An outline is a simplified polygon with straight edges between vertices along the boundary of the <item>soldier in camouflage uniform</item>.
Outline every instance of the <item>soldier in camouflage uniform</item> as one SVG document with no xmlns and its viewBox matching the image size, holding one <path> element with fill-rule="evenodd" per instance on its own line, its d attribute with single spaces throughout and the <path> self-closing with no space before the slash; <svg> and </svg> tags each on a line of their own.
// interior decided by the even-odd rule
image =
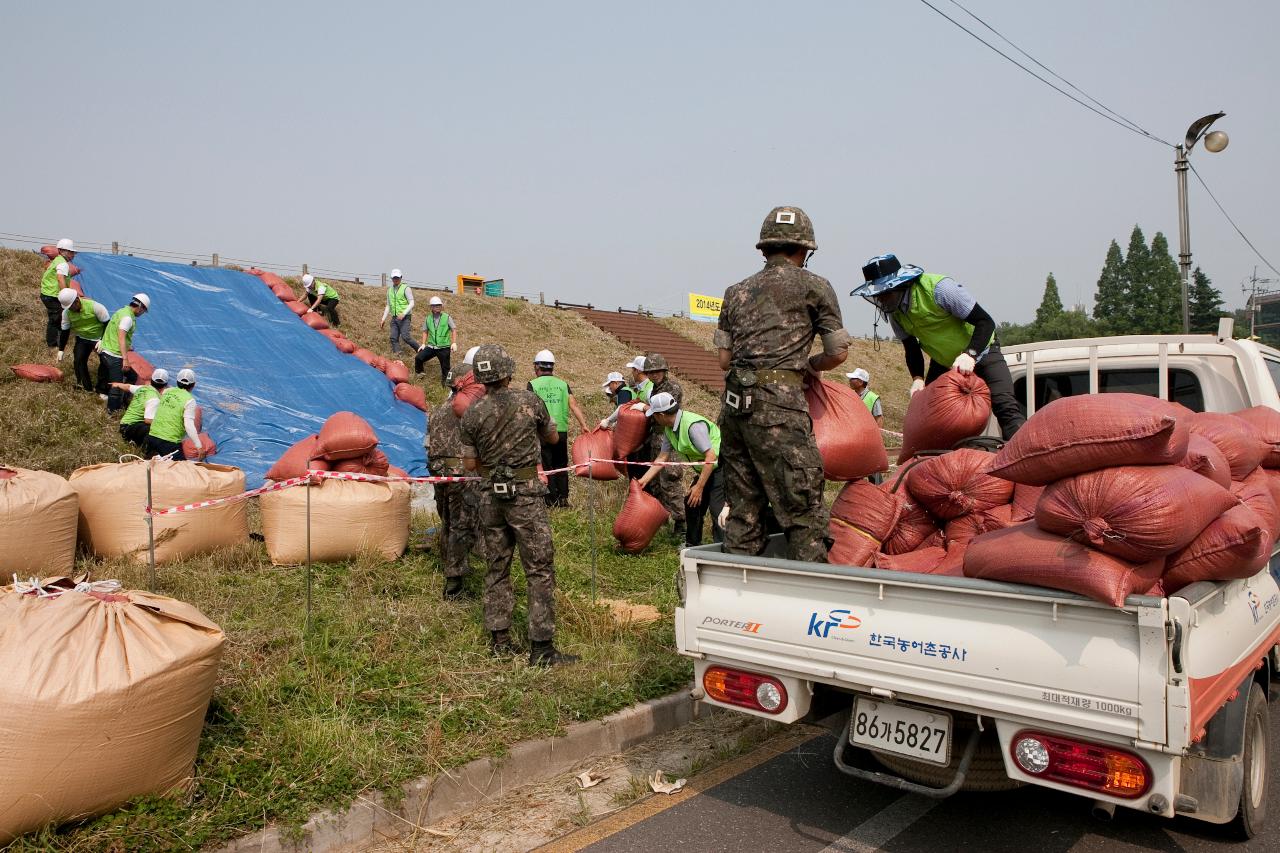
<svg viewBox="0 0 1280 853">
<path fill-rule="evenodd" d="M 510 571 L 514 547 L 518 545 L 528 588 L 528 620 L 531 665 L 547 666 L 577 661 L 577 657 L 559 652 L 554 645 L 554 551 L 547 507 L 543 499 L 548 490 L 536 476 L 541 451 L 539 439 L 551 444 L 559 440 L 558 430 L 541 399 L 533 392 L 509 387 L 515 364 L 503 347 L 493 344 L 482 345 L 473 360 L 473 375 L 486 386 L 486 396 L 472 404 L 461 420 L 462 455 L 465 468 L 483 474 L 481 511 L 489 569 L 485 581 L 484 616 L 494 654 L 507 654 L 513 650 L 509 632 L 514 602 Z"/>
<path fill-rule="evenodd" d="M 766 547 L 765 515 L 770 506 L 786 536 L 788 558 L 825 563 L 828 517 L 823 502 L 823 472 L 803 391 L 804 376 L 837 367 L 847 357 L 848 339 L 835 292 L 829 282 L 805 269 L 809 254 L 816 249 L 812 223 L 802 210 L 791 206 L 775 208 L 764 221 L 757 246 L 765 256 L 765 269 L 726 290 L 715 338 L 721 367 L 727 371 L 723 405 L 719 420 L 725 497 L 730 509 L 725 527 L 724 549 L 732 553 L 759 555 Z M 814 337 L 821 337 L 823 351 L 809 356 Z"/>
<path fill-rule="evenodd" d="M 468 554 L 474 550 L 483 558 L 483 542 L 479 525 L 481 490 L 478 482 L 442 483 L 434 485 L 435 502 L 441 521 L 439 537 L 441 562 L 446 580 L 444 592 L 445 599 L 454 599 L 463 595 L 463 580 L 469 569 Z M 462 461 L 460 422 L 452 410 L 451 398 L 432 408 L 427 418 L 428 431 L 424 443 L 427 447 L 429 470 L 433 476 L 467 476 Z M 448 383 L 452 389 L 471 371 L 471 365 L 464 364 L 449 374 Z"/>
<path fill-rule="evenodd" d="M 681 538 L 685 536 L 685 509 L 683 483 L 684 469 L 678 466 L 664 467 L 645 489 L 658 499 L 671 516 L 673 525 L 672 535 Z M 682 388 L 679 383 L 669 378 L 668 363 L 660 353 L 648 353 L 645 357 L 645 376 L 652 384 L 649 398 L 658 393 L 670 393 L 678 407 L 682 402 Z M 655 459 L 662 451 L 663 429 L 650 419 L 647 459 Z"/>
</svg>

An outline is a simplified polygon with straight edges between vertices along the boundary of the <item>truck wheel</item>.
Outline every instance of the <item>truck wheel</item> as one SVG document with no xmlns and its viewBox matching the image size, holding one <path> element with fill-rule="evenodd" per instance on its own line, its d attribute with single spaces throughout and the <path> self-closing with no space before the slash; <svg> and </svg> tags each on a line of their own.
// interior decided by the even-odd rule
<svg viewBox="0 0 1280 853">
<path fill-rule="evenodd" d="M 1243 758 L 1243 782 L 1238 813 L 1231 825 L 1232 833 L 1243 839 L 1250 839 L 1262 831 L 1266 818 L 1266 805 L 1268 790 L 1268 737 L 1269 719 L 1267 701 L 1262 689 L 1257 683 L 1252 683 L 1246 707 Z"/>
<path fill-rule="evenodd" d="M 1009 778 L 1005 768 L 1004 757 L 995 728 L 992 724 L 982 735 L 961 790 L 969 792 L 993 792 L 1010 790 L 1020 787 L 1025 783 Z M 953 749 L 950 764 L 944 767 L 896 755 L 870 751 L 875 760 L 885 768 L 907 780 L 933 787 L 944 787 L 953 780 L 962 753 L 962 749 Z M 972 719 L 958 718 L 953 730 L 953 743 L 963 745 L 975 725 Z"/>
</svg>

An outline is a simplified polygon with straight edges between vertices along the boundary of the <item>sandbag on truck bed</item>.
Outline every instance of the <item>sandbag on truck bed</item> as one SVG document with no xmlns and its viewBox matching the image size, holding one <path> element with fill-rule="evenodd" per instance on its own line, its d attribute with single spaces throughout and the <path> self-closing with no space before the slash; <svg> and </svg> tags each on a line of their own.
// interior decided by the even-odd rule
<svg viewBox="0 0 1280 853">
<path fill-rule="evenodd" d="M 188 603 L 135 590 L 105 593 L 67 591 L 53 597 L 22 594 L 7 586 L 0 590 L 0 668 L 5 682 L 0 694 L 0 845 L 41 826 L 100 815 L 143 795 L 163 795 L 183 785 L 191 776 L 205 714 L 214 688 L 225 638 L 221 629 Z M 61 578 L 43 582 L 46 593 L 73 586 Z"/>
<path fill-rule="evenodd" d="M 977 449 L 962 449 L 926 459 L 913 467 L 906 475 L 906 484 L 912 495 L 936 517 L 946 520 L 1011 502 L 1014 485 L 1011 481 L 995 478 L 990 473 L 993 455 Z"/>
<path fill-rule="evenodd" d="M 1270 455 L 1271 447 L 1263 439 L 1261 434 L 1252 423 L 1234 415 L 1208 412 L 1197 412 L 1185 417 L 1192 434 L 1199 434 L 1213 442 L 1227 459 L 1233 480 L 1241 480 L 1257 467 Z"/>
<path fill-rule="evenodd" d="M 0 466 L 0 570 L 7 576 L 17 573 L 21 577 L 71 573 L 74 564 L 78 521 L 78 495 L 64 478 L 49 472 Z"/>
<path fill-rule="evenodd" d="M 1192 433 L 1189 437 L 1187 454 L 1178 465 L 1193 471 L 1206 477 L 1224 488 L 1229 488 L 1232 482 L 1231 470 L 1226 458 L 1214 443 L 1204 436 Z"/>
<path fill-rule="evenodd" d="M 855 480 L 888 469 L 888 460 L 879 427 L 859 395 L 847 386 L 819 379 L 805 382 L 804 392 L 813 426 L 813 433 L 823 465 L 824 477 L 829 480 L 840 481 Z"/>
<path fill-rule="evenodd" d="M 991 415 L 990 392 L 985 382 L 974 373 L 964 374 L 954 370 L 947 372 L 910 398 L 908 408 L 904 419 L 902 445 L 898 459 L 900 465 L 921 450 L 947 450 L 962 440 L 982 433 Z"/>
<path fill-rule="evenodd" d="M 1280 412 L 1268 406 L 1256 406 L 1251 408 L 1235 412 L 1234 416 L 1240 418 L 1253 426 L 1269 448 L 1268 454 L 1261 463 L 1266 468 L 1280 468 Z"/>
<path fill-rule="evenodd" d="M 864 480 L 847 483 L 832 504 L 828 534 L 835 541 L 828 554 L 829 563 L 856 566 L 868 566 L 884 541 L 897 525 L 903 504 L 901 497 Z"/>
<path fill-rule="evenodd" d="M 903 554 L 917 549 L 926 539 L 939 532 L 937 524 L 933 517 L 910 493 L 904 484 L 900 484 L 895 493 L 901 500 L 902 506 L 897 522 L 890 533 L 882 542 L 881 548 L 884 553 L 891 555 Z M 883 490 L 892 491 L 897 478 L 892 478 L 880 486 Z"/>
<path fill-rule="evenodd" d="M 1264 469 L 1258 468 L 1242 481 L 1232 483 L 1231 492 L 1241 503 L 1256 511 L 1268 535 L 1268 542 L 1274 541 L 1280 531 L 1280 506 L 1275 501 L 1270 488 L 1270 479 Z"/>
<path fill-rule="evenodd" d="M 1227 580 L 1252 576 L 1265 566 L 1271 554 L 1271 539 L 1258 513 L 1248 506 L 1242 504 L 1234 507 L 1213 522 L 1183 550 L 1171 556 L 1162 582 L 1166 593 L 1174 593 L 1186 585 L 1199 581 Z"/>
<path fill-rule="evenodd" d="M 266 548 L 273 565 L 289 565 L 305 562 L 307 554 L 307 490 L 311 492 L 311 556 L 314 561 L 330 562 L 353 558 L 365 551 L 371 551 L 388 560 L 397 559 L 405 550 L 409 534 L 411 494 L 406 482 L 366 482 L 325 478 L 319 485 L 295 487 L 263 494 L 259 499 Z"/>
</svg>

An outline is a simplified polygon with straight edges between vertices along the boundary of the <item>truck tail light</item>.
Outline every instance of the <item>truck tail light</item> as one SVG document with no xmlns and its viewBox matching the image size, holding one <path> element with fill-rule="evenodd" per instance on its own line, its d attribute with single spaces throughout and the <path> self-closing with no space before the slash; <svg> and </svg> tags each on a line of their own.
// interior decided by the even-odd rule
<svg viewBox="0 0 1280 853">
<path fill-rule="evenodd" d="M 775 678 L 723 667 L 715 666 L 706 670 L 703 677 L 703 683 L 706 694 L 716 701 L 773 714 L 779 713 L 787 707 L 788 698 L 784 685 Z"/>
<path fill-rule="evenodd" d="M 1138 798 L 1147 792 L 1151 785 L 1151 770 L 1142 758 L 1130 752 L 1105 745 L 1073 740 L 1058 736 L 1023 730 L 1012 739 L 1011 754 L 1017 766 L 1030 776 L 1126 799 Z"/>
</svg>

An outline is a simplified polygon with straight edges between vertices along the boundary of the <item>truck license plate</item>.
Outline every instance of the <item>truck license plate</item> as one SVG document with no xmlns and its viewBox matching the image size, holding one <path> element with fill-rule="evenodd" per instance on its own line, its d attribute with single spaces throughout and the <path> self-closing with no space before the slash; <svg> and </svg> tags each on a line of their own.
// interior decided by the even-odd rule
<svg viewBox="0 0 1280 853">
<path fill-rule="evenodd" d="M 855 699 L 853 714 L 850 719 L 850 741 L 855 745 L 883 752 L 888 752 L 939 765 L 949 764 L 952 720 L 949 714 L 889 702 L 877 701 L 860 696 Z"/>
</svg>

